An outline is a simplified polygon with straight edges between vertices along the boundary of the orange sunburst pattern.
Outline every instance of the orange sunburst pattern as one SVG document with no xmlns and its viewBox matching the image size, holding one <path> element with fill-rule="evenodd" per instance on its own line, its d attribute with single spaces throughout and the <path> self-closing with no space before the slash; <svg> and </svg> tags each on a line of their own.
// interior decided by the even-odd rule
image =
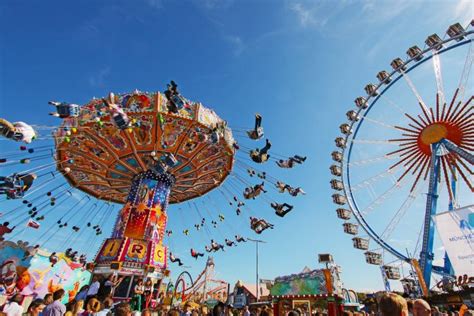
<svg viewBox="0 0 474 316">
<path fill-rule="evenodd" d="M 428 108 L 419 102 L 422 113 L 414 117 L 405 113 L 406 117 L 410 120 L 407 127 L 395 126 L 398 129 L 403 132 L 402 137 L 397 139 L 390 139 L 389 141 L 398 143 L 399 149 L 388 153 L 388 155 L 398 155 L 399 161 L 392 165 L 389 169 L 393 169 L 403 164 L 405 170 L 398 180 L 399 181 L 405 177 L 410 172 L 415 176 L 415 180 L 410 190 L 413 191 L 420 178 L 427 179 L 429 173 L 431 158 L 431 145 L 437 143 L 443 139 L 447 139 L 463 150 L 470 152 L 474 151 L 474 129 L 473 106 L 470 105 L 474 97 L 472 96 L 465 102 L 456 100 L 460 89 L 457 89 L 449 105 L 445 104 L 440 106 L 438 94 L 436 100 L 436 109 Z M 441 156 L 440 166 L 441 170 L 438 180 L 444 177 L 450 197 L 453 198 L 449 178 L 449 174 L 456 176 L 459 175 L 472 191 L 474 191 L 471 181 L 473 172 L 469 166 L 470 163 L 462 157 L 455 153 L 449 152 Z"/>
</svg>

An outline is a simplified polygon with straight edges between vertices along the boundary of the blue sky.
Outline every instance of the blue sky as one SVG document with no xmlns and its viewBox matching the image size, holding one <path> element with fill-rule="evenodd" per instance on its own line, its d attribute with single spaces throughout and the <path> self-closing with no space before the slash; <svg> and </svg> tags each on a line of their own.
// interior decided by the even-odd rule
<svg viewBox="0 0 474 316">
<path fill-rule="evenodd" d="M 276 228 L 259 236 L 268 243 L 260 247 L 260 277 L 269 278 L 299 272 L 304 266 L 317 267 L 317 253 L 330 252 L 342 267 L 346 287 L 360 289 L 380 289 L 383 285 L 377 268 L 366 265 L 362 254 L 353 248 L 349 236 L 344 234 L 331 200 L 329 165 L 333 164 L 330 155 L 334 147 L 334 138 L 339 135 L 339 124 L 345 121 L 345 114 L 368 82 L 376 82 L 375 73 L 388 68 L 392 58 L 405 55 L 407 48 L 415 44 L 422 46 L 426 36 L 434 33 L 443 34 L 448 26 L 456 22 L 466 25 L 474 12 L 474 4 L 469 1 L 238 1 L 227 0 L 177 1 L 156 0 L 134 1 L 19 1 L 5 0 L 0 5 L 0 116 L 12 121 L 21 120 L 39 125 L 52 126 L 59 124 L 58 120 L 47 115 L 51 110 L 46 101 L 54 99 L 83 104 L 93 97 L 105 96 L 108 92 L 127 92 L 136 89 L 147 91 L 162 91 L 170 79 L 177 81 L 183 94 L 212 108 L 233 127 L 251 127 L 255 111 L 262 114 L 266 136 L 271 139 L 275 153 L 287 155 L 297 153 L 309 156 L 306 164 L 291 170 L 282 170 L 269 165 L 263 166 L 270 174 L 291 184 L 300 186 L 309 194 L 296 198 L 271 193 L 274 199 L 295 204 L 295 210 L 283 219 L 277 218 L 264 200 L 249 203 L 253 212 L 275 224 Z M 234 283 L 237 279 L 254 282 L 255 249 L 251 243 L 215 255 L 217 276 Z M 195 233 L 188 237 L 176 236 L 170 242 L 195 276 L 203 268 L 204 260 L 196 262 L 188 255 L 190 247 L 203 247 L 207 237 Z M 243 235 L 250 235 L 246 220 L 236 217 L 218 192 L 210 196 L 226 215 L 226 224 L 213 233 L 217 239 L 234 235 L 237 230 Z M 187 206 L 169 208 L 170 228 L 179 231 L 198 222 L 198 215 Z M 47 245 L 50 250 L 60 246 L 65 236 L 60 233 Z M 18 145 L 3 141 L 0 145 L 4 151 L 14 150 Z M 367 157 L 374 157 L 384 149 L 367 147 Z M 1 202 L 3 211 L 16 207 L 19 203 Z M 36 238 L 30 231 L 23 238 Z M 248 146 L 256 146 L 249 141 L 242 140 Z M 210 201 L 206 197 L 196 205 Z M 15 169 L 3 168 L 2 173 Z M 90 249 L 91 256 L 98 249 Z"/>
</svg>

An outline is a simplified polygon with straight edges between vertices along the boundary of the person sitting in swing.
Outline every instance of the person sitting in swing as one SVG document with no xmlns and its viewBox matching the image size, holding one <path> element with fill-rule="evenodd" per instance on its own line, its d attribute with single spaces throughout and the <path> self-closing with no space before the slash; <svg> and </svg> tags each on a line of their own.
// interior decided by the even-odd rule
<svg viewBox="0 0 474 316">
<path fill-rule="evenodd" d="M 214 250 L 208 246 L 206 244 L 205 248 L 206 252 L 213 252 Z"/>
<path fill-rule="evenodd" d="M 265 193 L 268 192 L 264 190 L 264 182 L 260 183 L 262 184 L 258 184 L 252 187 L 249 187 L 245 188 L 244 194 L 244 198 L 249 199 L 254 199 L 263 192 Z"/>
<path fill-rule="evenodd" d="M 277 181 L 276 183 L 276 187 L 279 191 L 280 193 L 284 193 L 286 189 L 289 193 L 289 191 L 291 188 L 291 186 L 280 181 Z"/>
<path fill-rule="evenodd" d="M 228 247 L 236 246 L 235 242 L 227 239 L 225 239 L 225 242 Z"/>
<path fill-rule="evenodd" d="M 294 188 L 290 187 L 289 191 L 288 189 L 289 194 L 295 197 L 299 194 L 305 195 L 307 193 L 303 191 L 300 187 Z"/>
<path fill-rule="evenodd" d="M 236 210 L 236 215 L 240 215 L 241 214 L 241 210 L 242 209 L 238 208 Z"/>
<path fill-rule="evenodd" d="M 183 264 L 180 258 L 175 257 L 173 254 L 173 253 L 170 252 L 170 261 L 174 263 L 177 262 L 179 266 L 182 266 Z"/>
<path fill-rule="evenodd" d="M 247 240 L 243 237 L 239 235 L 236 235 L 235 238 L 238 243 L 243 242 L 247 242 Z"/>
<path fill-rule="evenodd" d="M 301 164 L 306 160 L 306 157 L 304 157 L 297 155 L 293 155 L 295 156 L 288 158 L 290 159 L 284 160 L 281 159 L 275 163 L 282 168 L 292 168 L 294 167 L 296 163 Z"/>
<path fill-rule="evenodd" d="M 273 202 L 272 201 L 271 206 L 274 210 L 275 208 L 275 212 L 277 216 L 283 217 L 289 212 L 293 209 L 293 206 L 286 203 L 280 204 Z"/>
<path fill-rule="evenodd" d="M 261 179 L 265 180 L 266 178 L 266 172 L 260 172 L 262 173 L 258 173 L 257 176 Z"/>
<path fill-rule="evenodd" d="M 274 227 L 274 225 L 270 223 L 263 219 L 259 219 L 254 217 L 250 217 L 250 225 L 251 229 L 255 231 L 257 234 L 261 234 L 263 231 L 269 228 L 273 229 Z"/>
<path fill-rule="evenodd" d="M 270 156 L 268 153 L 268 151 L 271 147 L 271 143 L 267 138 L 266 143 L 266 144 L 263 148 L 259 149 L 251 150 L 250 153 L 250 157 L 254 162 L 259 163 L 263 163 L 267 161 L 270 157 Z"/>
<path fill-rule="evenodd" d="M 211 240 L 211 247 L 214 251 L 223 250 L 224 252 L 224 246 L 220 244 L 219 244 L 212 239 Z"/>
<path fill-rule="evenodd" d="M 34 181 L 37 177 L 37 175 L 33 173 L 23 174 L 17 174 L 15 173 L 11 175 L 6 177 L 4 176 L 0 176 L 0 190 L 0 194 L 5 194 L 7 197 L 7 199 L 15 199 L 23 197 L 25 192 L 30 189 Z"/>
<path fill-rule="evenodd" d="M 52 105 L 56 107 L 56 112 L 51 112 L 50 115 L 61 118 L 62 119 L 72 117 L 77 117 L 79 114 L 80 110 L 80 106 L 76 104 L 72 104 L 64 102 L 49 101 L 48 104 Z"/>
<path fill-rule="evenodd" d="M 108 98 L 103 98 L 102 100 L 107 106 L 110 112 L 111 120 L 114 125 L 118 128 L 122 130 L 129 128 L 132 125 L 128 116 L 121 107 L 117 104 L 115 104 L 115 100 L 114 102 L 115 97 L 113 93 L 111 91 Z"/>
<path fill-rule="evenodd" d="M 57 257 L 56 252 L 53 252 L 49 257 L 49 262 L 51 263 L 51 267 L 55 267 L 54 266 L 59 260 L 58 255 Z"/>
<path fill-rule="evenodd" d="M 192 248 L 191 247 L 190 253 L 191 251 L 191 256 L 196 259 L 198 259 L 198 257 L 202 257 L 205 255 L 202 253 L 200 253 L 196 251 Z"/>
<path fill-rule="evenodd" d="M 257 114 L 255 116 L 255 126 L 253 130 L 246 131 L 250 139 L 255 140 L 257 140 L 263 137 L 264 136 L 263 127 L 261 127 L 262 118 L 261 115 Z"/>
<path fill-rule="evenodd" d="M 167 107 L 168 111 L 172 113 L 177 114 L 181 108 L 183 108 L 186 104 L 185 100 L 184 99 L 180 94 L 177 88 L 178 87 L 176 83 L 172 80 L 171 80 L 170 84 L 167 85 L 167 89 L 164 93 L 168 101 Z"/>
<path fill-rule="evenodd" d="M 3 236 L 10 233 L 14 230 L 16 226 L 15 226 L 11 228 L 7 227 L 9 226 L 9 222 L 5 222 L 1 225 L 0 226 L 0 241 L 2 241 L 4 240 Z"/>
</svg>

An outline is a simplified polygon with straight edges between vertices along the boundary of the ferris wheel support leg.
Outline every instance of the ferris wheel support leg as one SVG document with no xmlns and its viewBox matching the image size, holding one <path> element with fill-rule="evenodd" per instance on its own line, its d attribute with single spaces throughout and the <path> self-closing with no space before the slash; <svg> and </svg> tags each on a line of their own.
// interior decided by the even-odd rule
<svg viewBox="0 0 474 316">
<path fill-rule="evenodd" d="M 445 147 L 445 148 L 449 150 L 450 152 L 455 153 L 468 161 L 472 164 L 474 163 L 474 155 L 459 147 L 457 145 L 450 141 L 446 139 L 443 139 L 439 142 L 442 143 Z"/>
<path fill-rule="evenodd" d="M 453 172 L 451 176 L 451 190 L 453 193 L 452 201 L 450 198 L 449 207 L 449 211 L 451 211 L 458 207 L 457 202 L 456 196 L 457 196 L 456 175 L 456 170 L 453 170 Z M 454 270 L 453 270 L 451 262 L 447 253 L 448 252 L 445 252 L 444 259 L 444 272 L 450 275 L 454 275 Z"/>
<path fill-rule="evenodd" d="M 437 180 L 439 176 L 440 166 L 440 160 L 437 153 L 441 143 L 431 144 L 431 159 L 429 183 L 429 190 L 427 196 L 424 223 L 423 240 L 423 244 L 420 256 L 420 267 L 423 273 L 423 277 L 427 287 L 430 288 L 430 282 L 432 269 L 433 253 L 434 231 L 434 224 L 431 217 L 436 214 L 437 201 L 438 197 L 438 182 Z"/>
</svg>

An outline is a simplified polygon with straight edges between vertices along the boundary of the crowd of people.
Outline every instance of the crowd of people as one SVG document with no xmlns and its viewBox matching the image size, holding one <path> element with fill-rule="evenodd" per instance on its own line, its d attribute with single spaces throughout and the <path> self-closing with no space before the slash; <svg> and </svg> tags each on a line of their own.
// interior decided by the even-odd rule
<svg viewBox="0 0 474 316">
<path fill-rule="evenodd" d="M 66 293 L 63 288 L 48 294 L 42 299 L 36 299 L 31 302 L 24 313 L 23 301 L 24 297 L 20 294 L 16 294 L 5 304 L 1 308 L 0 316 L 87 316 L 91 315 L 98 316 L 133 316 L 138 315 L 149 316 L 153 315 L 162 316 L 274 316 L 274 311 L 270 305 L 250 309 L 247 305 L 238 310 L 230 304 L 219 302 L 212 308 L 194 303 L 187 303 L 178 307 L 165 307 L 159 304 L 157 308 L 144 303 L 136 297 L 147 291 L 146 283 L 140 282 L 135 286 L 134 297 L 128 301 L 113 303 L 110 293 L 104 297 L 95 283 L 99 281 L 95 280 L 90 286 L 84 287 L 78 295 L 66 304 L 61 303 Z M 422 299 L 408 300 L 395 293 L 387 292 L 378 296 L 374 305 L 366 306 L 363 311 L 338 310 L 337 315 L 344 316 L 474 316 L 474 310 L 470 310 L 465 305 L 455 308 L 431 306 L 428 302 Z M 289 316 L 325 316 L 329 314 L 327 309 L 319 307 L 312 310 L 297 308 L 280 312 L 280 315 Z"/>
</svg>

